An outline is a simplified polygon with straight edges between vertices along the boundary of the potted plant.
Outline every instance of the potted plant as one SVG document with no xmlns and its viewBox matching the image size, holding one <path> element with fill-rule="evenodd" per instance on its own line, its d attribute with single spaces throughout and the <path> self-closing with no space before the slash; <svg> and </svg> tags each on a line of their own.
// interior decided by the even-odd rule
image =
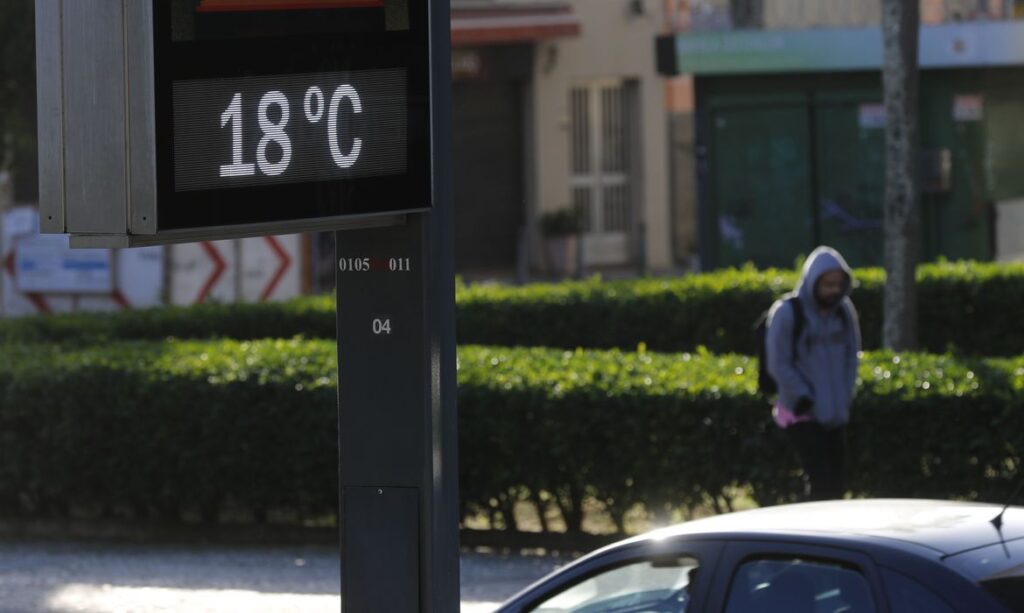
<svg viewBox="0 0 1024 613">
<path fill-rule="evenodd" d="M 580 245 L 580 234 L 581 226 L 579 217 L 573 209 L 565 207 L 543 213 L 540 218 L 541 233 L 544 239 L 545 256 L 548 273 L 556 277 L 575 276 L 579 270 L 578 253 Z"/>
</svg>

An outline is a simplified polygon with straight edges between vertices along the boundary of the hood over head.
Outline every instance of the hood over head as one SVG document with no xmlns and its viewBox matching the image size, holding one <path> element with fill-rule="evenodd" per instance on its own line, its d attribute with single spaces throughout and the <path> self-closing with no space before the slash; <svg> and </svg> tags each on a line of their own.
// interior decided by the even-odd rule
<svg viewBox="0 0 1024 613">
<path fill-rule="evenodd" d="M 818 280 L 825 273 L 835 270 L 840 270 L 845 273 L 847 280 L 843 296 L 848 296 L 853 287 L 854 279 L 852 271 L 840 253 L 831 247 L 825 246 L 820 246 L 813 251 L 804 263 L 802 274 L 796 290 L 799 297 L 806 307 L 816 305 L 815 292 L 815 287 Z"/>
</svg>

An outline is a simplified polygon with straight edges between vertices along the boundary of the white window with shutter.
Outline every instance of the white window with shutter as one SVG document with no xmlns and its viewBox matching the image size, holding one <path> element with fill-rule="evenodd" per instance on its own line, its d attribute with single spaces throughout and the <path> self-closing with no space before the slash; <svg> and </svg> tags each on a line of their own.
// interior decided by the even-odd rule
<svg viewBox="0 0 1024 613">
<path fill-rule="evenodd" d="M 635 152 L 635 89 L 625 79 L 603 79 L 576 85 L 570 92 L 571 184 L 573 205 L 581 221 L 583 233 L 583 256 L 586 264 L 602 266 L 629 264 L 630 258 L 629 238 L 634 227 L 633 208 Z"/>
</svg>

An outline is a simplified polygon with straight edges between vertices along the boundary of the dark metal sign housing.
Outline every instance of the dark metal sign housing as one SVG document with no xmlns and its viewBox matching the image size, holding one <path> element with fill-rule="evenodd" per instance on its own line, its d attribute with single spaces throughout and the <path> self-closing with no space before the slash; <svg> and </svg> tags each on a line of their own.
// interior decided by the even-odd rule
<svg viewBox="0 0 1024 613">
<path fill-rule="evenodd" d="M 404 0 L 341 0 L 316 2 L 207 0 L 37 0 L 42 231 L 69 234 L 78 246 L 130 246 L 393 223 L 396 214 L 431 209 L 431 108 L 429 3 Z"/>
</svg>

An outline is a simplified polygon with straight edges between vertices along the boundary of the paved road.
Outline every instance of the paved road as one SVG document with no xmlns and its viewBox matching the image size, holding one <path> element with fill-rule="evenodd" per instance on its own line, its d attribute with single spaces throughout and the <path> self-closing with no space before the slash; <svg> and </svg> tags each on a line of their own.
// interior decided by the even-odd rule
<svg viewBox="0 0 1024 613">
<path fill-rule="evenodd" d="M 0 542 L 0 612 L 5 613 L 157 613 L 186 611 L 190 613 L 324 613 L 339 611 L 339 564 L 336 549 L 325 547 L 187 547 L 33 541 Z M 466 554 L 462 558 L 462 610 L 466 613 L 483 613 L 527 584 L 566 561 L 549 558 Z"/>
</svg>

